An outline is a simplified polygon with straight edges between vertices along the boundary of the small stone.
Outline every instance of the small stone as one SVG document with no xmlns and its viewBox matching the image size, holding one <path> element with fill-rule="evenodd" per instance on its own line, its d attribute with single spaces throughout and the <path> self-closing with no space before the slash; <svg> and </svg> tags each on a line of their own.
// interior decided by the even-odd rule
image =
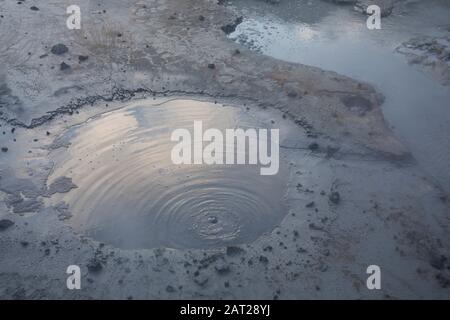
<svg viewBox="0 0 450 320">
<path fill-rule="evenodd" d="M 259 261 L 263 264 L 267 264 L 269 262 L 268 258 L 262 255 L 259 257 Z"/>
<path fill-rule="evenodd" d="M 204 21 L 205 19 L 205 17 L 201 15 L 200 15 L 198 19 L 201 21 Z"/>
<path fill-rule="evenodd" d="M 208 222 L 212 224 L 216 224 L 218 221 L 217 217 L 211 216 L 213 217 L 209 217 L 208 219 Z"/>
<path fill-rule="evenodd" d="M 294 90 L 289 90 L 287 94 L 289 98 L 290 97 L 293 98 L 297 97 L 298 93 Z"/>
<path fill-rule="evenodd" d="M 314 201 L 311 202 L 306 205 L 307 208 L 311 208 L 314 207 L 315 203 Z"/>
<path fill-rule="evenodd" d="M 311 143 L 308 147 L 309 150 L 314 151 L 318 150 L 319 149 L 319 145 L 318 144 L 314 142 L 315 143 Z"/>
<path fill-rule="evenodd" d="M 3 152 L 7 152 L 9 149 L 6 147 L 2 147 L 1 150 Z"/>
<path fill-rule="evenodd" d="M 172 293 L 175 292 L 175 288 L 173 286 L 169 285 L 166 286 L 166 290 L 168 293 Z"/>
<path fill-rule="evenodd" d="M 35 11 L 39 11 L 39 8 L 35 6 L 33 6 L 29 8 L 31 9 L 29 10 Z"/>
<path fill-rule="evenodd" d="M 55 54 L 56 55 L 61 55 L 68 52 L 68 49 L 66 45 L 60 43 L 55 45 L 51 48 L 51 53 Z"/>
<path fill-rule="evenodd" d="M 329 197 L 330 202 L 332 202 L 334 204 L 339 204 L 340 200 L 340 196 L 339 192 L 332 192 Z"/>
<path fill-rule="evenodd" d="M 60 70 L 62 71 L 67 70 L 71 68 L 70 65 L 69 65 L 64 62 L 63 61 L 60 65 Z"/>
<path fill-rule="evenodd" d="M 88 56 L 80 55 L 79 54 L 78 59 L 80 63 L 84 61 L 88 60 L 89 57 Z"/>
<path fill-rule="evenodd" d="M 309 226 L 310 229 L 318 231 L 322 231 L 323 229 L 323 228 L 313 223 L 310 223 Z"/>
<path fill-rule="evenodd" d="M 208 64 L 208 68 L 211 69 L 215 69 L 215 64 L 211 63 L 212 64 Z"/>
<path fill-rule="evenodd" d="M 94 258 L 90 260 L 89 261 L 87 265 L 88 270 L 93 273 L 97 273 L 101 271 L 103 267 L 101 263 L 98 259 Z"/>
<path fill-rule="evenodd" d="M 13 221 L 7 219 L 4 219 L 0 220 L 0 231 L 3 231 L 7 229 L 15 224 Z"/>
</svg>

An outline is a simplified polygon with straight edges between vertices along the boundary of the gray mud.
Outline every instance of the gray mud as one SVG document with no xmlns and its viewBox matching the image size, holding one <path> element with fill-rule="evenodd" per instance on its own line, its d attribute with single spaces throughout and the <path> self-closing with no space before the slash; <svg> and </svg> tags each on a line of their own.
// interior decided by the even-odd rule
<svg viewBox="0 0 450 320">
<path fill-rule="evenodd" d="M 78 1 L 84 16 L 81 31 L 65 29 L 65 9 L 72 2 L 63 0 L 38 3 L 39 12 L 15 1 L 0 1 L 0 157 L 0 298 L 9 299 L 331 299 L 390 299 L 449 298 L 450 199 L 444 186 L 446 167 L 436 154 L 436 143 L 442 143 L 442 159 L 446 159 L 446 112 L 441 105 L 448 93 L 418 67 L 409 66 L 404 56 L 384 52 L 383 47 L 368 56 L 376 62 L 385 57 L 378 74 L 364 58 L 360 44 L 352 55 L 345 49 L 349 38 L 363 39 L 364 16 L 352 8 L 322 1 L 296 1 L 292 8 L 278 14 L 278 7 L 258 2 L 253 20 L 238 7 L 202 0 Z M 161 138 L 173 125 L 190 124 L 193 117 L 203 117 L 215 124 L 281 128 L 283 137 L 281 147 L 283 173 L 268 183 L 250 168 L 181 168 L 173 168 L 165 162 L 167 142 Z M 266 55 L 228 39 L 226 31 L 234 38 L 252 24 L 256 26 L 255 44 L 278 28 L 284 31 L 270 39 L 287 55 L 276 56 L 276 46 L 260 47 Z M 417 99 L 415 92 L 434 90 L 433 105 L 428 98 L 419 101 L 441 117 L 427 125 L 428 117 L 402 103 L 386 108 L 397 97 L 410 96 L 411 103 Z M 382 290 L 367 290 L 367 266 L 377 263 L 382 271 Z M 81 290 L 68 290 L 66 267 L 76 264 L 82 269 Z M 367 75 L 384 76 L 387 86 L 402 93 L 398 96 L 359 72 L 369 65 Z M 213 197 L 227 206 L 211 204 L 210 193 L 204 193 L 205 182 L 224 197 Z M 424 163 L 422 153 L 444 173 L 440 181 Z M 416 145 L 406 138 L 409 127 L 425 133 Z M 386 23 L 408 19 L 398 14 L 404 6 L 395 6 Z M 393 123 L 390 111 L 406 121 L 392 129 L 383 116 Z M 410 87 L 394 80 L 396 74 L 411 78 Z M 394 33 L 395 47 L 410 39 Z M 151 209 L 167 212 L 154 222 Z M 435 140 L 423 153 L 414 148 Z M 409 112 L 422 121 L 406 123 Z M 296 35 L 292 47 L 285 49 L 290 35 Z M 169 233 L 153 235 L 156 225 Z M 325 37 L 320 28 L 321 23 L 329 29 Z M 331 52 L 329 65 L 322 52 Z M 348 35 L 342 46 L 339 39 L 342 34 Z M 434 36 L 430 27 L 420 31 Z"/>
</svg>

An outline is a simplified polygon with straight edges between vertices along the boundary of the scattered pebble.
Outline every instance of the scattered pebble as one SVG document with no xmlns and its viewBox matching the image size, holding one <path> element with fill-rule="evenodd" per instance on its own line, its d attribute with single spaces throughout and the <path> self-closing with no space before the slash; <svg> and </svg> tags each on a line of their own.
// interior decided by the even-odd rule
<svg viewBox="0 0 450 320">
<path fill-rule="evenodd" d="M 7 229 L 15 224 L 13 221 L 7 219 L 4 219 L 0 220 L 0 231 L 3 231 Z"/>
<path fill-rule="evenodd" d="M 339 204 L 340 200 L 340 196 L 339 192 L 332 192 L 329 197 L 330 202 L 332 202 L 334 204 Z"/>
<path fill-rule="evenodd" d="M 69 65 L 64 62 L 63 61 L 60 65 L 60 70 L 62 71 L 67 70 L 71 68 L 70 65 Z"/>
<path fill-rule="evenodd" d="M 56 55 L 61 55 L 68 52 L 68 49 L 66 45 L 60 43 L 55 45 L 51 48 L 51 53 L 55 54 Z"/>
</svg>

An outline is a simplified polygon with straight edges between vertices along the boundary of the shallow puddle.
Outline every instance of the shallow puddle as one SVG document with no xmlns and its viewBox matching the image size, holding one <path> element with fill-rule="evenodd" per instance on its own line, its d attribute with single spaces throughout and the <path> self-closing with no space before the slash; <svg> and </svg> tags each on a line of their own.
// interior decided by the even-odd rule
<svg viewBox="0 0 450 320">
<path fill-rule="evenodd" d="M 260 175 L 260 165 L 208 165 L 204 164 L 188 165 L 175 165 L 171 160 L 171 151 L 176 143 L 170 140 L 172 131 L 179 128 L 185 128 L 192 131 L 194 121 L 202 120 L 204 129 L 216 128 L 222 131 L 228 128 L 268 128 L 266 121 L 259 121 L 246 109 L 193 100 L 170 100 L 158 104 L 148 99 L 98 116 L 68 130 L 57 142 L 68 145 L 52 150 L 51 157 L 56 164 L 48 182 L 62 176 L 70 177 L 78 187 L 65 194 L 54 195 L 51 202 L 68 204 L 72 217 L 67 221 L 77 231 L 100 241 L 122 248 L 148 248 L 159 247 L 182 248 L 209 248 L 251 242 L 280 223 L 287 212 L 284 199 L 288 178 L 285 164 L 281 161 L 279 174 L 271 176 Z"/>
</svg>

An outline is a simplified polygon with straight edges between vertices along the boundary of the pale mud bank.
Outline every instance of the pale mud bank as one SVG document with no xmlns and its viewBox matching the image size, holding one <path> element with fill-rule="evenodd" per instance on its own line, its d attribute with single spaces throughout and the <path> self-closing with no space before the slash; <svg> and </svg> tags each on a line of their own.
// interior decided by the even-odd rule
<svg viewBox="0 0 450 320">
<path fill-rule="evenodd" d="M 2 123 L 0 170 L 0 257 L 0 297 L 11 299 L 36 298 L 189 298 L 272 299 L 321 298 L 449 298 L 448 227 L 449 200 L 447 195 L 429 179 L 386 126 L 380 107 L 383 97 L 368 84 L 313 67 L 281 61 L 252 52 L 227 39 L 222 27 L 233 23 L 239 15 L 213 1 L 156 1 L 82 1 L 83 25 L 81 31 L 71 31 L 64 27 L 68 2 L 35 4 L 40 10 L 30 10 L 31 3 L 0 2 L 0 39 L 5 45 L 0 50 L 2 70 L 0 100 Z M 120 163 L 120 155 L 141 157 L 139 151 L 126 149 L 142 142 L 142 133 L 128 135 L 125 145 L 115 144 L 115 155 L 92 151 L 105 140 L 94 132 L 96 128 L 108 128 L 121 137 L 131 128 L 143 128 L 152 132 L 167 127 L 167 119 L 153 120 L 158 115 L 146 109 L 176 102 L 190 100 L 186 118 L 202 104 L 221 120 L 229 108 L 241 114 L 229 122 L 281 128 L 283 133 L 281 151 L 286 177 L 273 185 L 276 191 L 265 199 L 272 205 L 283 196 L 283 205 L 266 211 L 276 211 L 276 219 L 247 239 L 214 242 L 205 249 L 194 245 L 184 248 L 166 243 L 160 248 L 120 248 L 119 244 L 78 228 L 75 206 L 80 205 L 80 212 L 89 209 L 89 202 L 114 209 L 123 210 L 124 201 L 113 203 L 128 190 L 121 188 L 139 181 L 148 187 L 145 167 L 128 181 L 112 175 L 100 188 L 87 192 L 95 182 L 90 179 L 106 166 L 119 173 L 126 171 L 126 162 Z M 383 271 L 383 290 L 370 291 L 365 288 L 366 268 L 372 264 L 380 265 Z M 66 286 L 66 267 L 74 263 L 82 268 L 82 290 L 69 291 Z M 222 226 L 220 216 L 215 220 L 200 218 L 201 231 L 209 237 L 217 231 L 210 223 L 217 224 L 225 231 L 235 220 Z M 149 174 L 173 187 L 178 182 L 163 178 L 169 171 L 150 162 Z M 135 104 L 141 105 L 141 111 L 123 116 Z M 114 158 L 119 160 L 117 167 L 111 164 Z M 117 111 L 122 119 L 113 121 Z"/>
</svg>

